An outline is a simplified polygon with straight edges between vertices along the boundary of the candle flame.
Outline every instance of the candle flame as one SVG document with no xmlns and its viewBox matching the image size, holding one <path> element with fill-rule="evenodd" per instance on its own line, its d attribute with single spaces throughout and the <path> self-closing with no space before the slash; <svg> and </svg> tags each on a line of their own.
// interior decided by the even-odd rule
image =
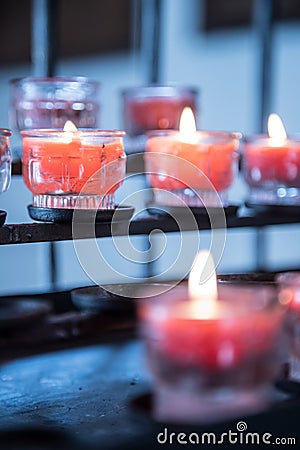
<svg viewBox="0 0 300 450">
<path fill-rule="evenodd" d="M 212 256 L 208 251 L 202 250 L 196 256 L 190 273 L 188 282 L 189 296 L 192 302 L 191 307 L 193 317 L 208 320 L 218 317 L 219 313 L 219 305 L 217 301 L 218 294 L 217 289 L 217 282 L 214 262 Z"/>
<path fill-rule="evenodd" d="M 74 137 L 74 132 L 78 132 L 77 128 L 73 122 L 69 120 L 67 120 L 64 126 L 64 132 L 63 141 L 68 144 L 72 142 Z"/>
<path fill-rule="evenodd" d="M 195 118 L 192 109 L 189 107 L 185 107 L 183 110 L 181 115 L 179 127 L 180 135 L 181 140 L 188 143 L 196 143 L 197 141 L 196 126 Z"/>
<path fill-rule="evenodd" d="M 286 133 L 285 128 L 281 119 L 278 115 L 273 113 L 269 116 L 268 121 L 268 134 L 272 141 L 272 145 L 277 146 L 278 146 L 282 145 L 287 138 L 287 134 Z"/>
<path fill-rule="evenodd" d="M 75 125 L 71 120 L 67 120 L 64 126 L 63 130 L 66 132 L 74 132 L 78 131 L 77 127 Z"/>
<path fill-rule="evenodd" d="M 217 299 L 217 284 L 215 268 L 214 261 L 209 251 L 203 250 L 197 254 L 191 269 L 188 282 L 189 295 L 191 299 L 196 300 L 208 299 L 213 301 Z"/>
</svg>

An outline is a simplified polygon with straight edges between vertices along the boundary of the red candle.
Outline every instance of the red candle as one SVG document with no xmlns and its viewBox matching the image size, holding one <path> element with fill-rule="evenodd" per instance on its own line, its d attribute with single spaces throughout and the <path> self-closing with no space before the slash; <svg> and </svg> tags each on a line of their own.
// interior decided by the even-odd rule
<svg viewBox="0 0 300 450">
<path fill-rule="evenodd" d="M 125 156 L 123 142 L 124 132 L 92 130 L 77 130 L 76 128 L 70 131 L 46 130 L 27 130 L 22 132 L 23 140 L 23 175 L 26 185 L 37 198 L 41 195 L 48 196 L 52 195 L 57 197 L 76 196 L 83 190 L 84 195 L 97 196 L 113 194 L 123 180 L 125 173 Z"/>
<path fill-rule="evenodd" d="M 280 371 L 280 341 L 283 318 L 283 310 L 276 298 L 276 290 L 270 286 L 248 287 L 224 284 L 217 287 L 215 274 L 211 270 L 210 261 L 205 276 L 198 278 L 204 271 L 206 252 L 200 252 L 193 266 L 189 279 L 189 290 L 184 286 L 179 286 L 158 298 L 139 304 L 139 314 L 146 343 L 148 363 L 154 378 L 154 414 L 157 419 L 187 422 L 214 420 L 252 411 L 265 407 L 270 400 L 270 388 Z"/>
<path fill-rule="evenodd" d="M 189 123 L 194 120 L 191 111 L 185 109 L 182 115 L 180 131 L 158 132 L 149 133 L 146 146 L 145 162 L 150 184 L 155 189 L 176 191 L 188 188 L 195 191 L 200 191 L 200 197 L 207 192 L 215 190 L 223 194 L 225 203 L 226 192 L 232 184 L 234 179 L 240 134 L 234 133 L 196 131 L 195 122 Z M 187 204 L 189 204 L 189 198 L 185 198 Z M 208 203 L 206 206 L 215 206 Z"/>
<path fill-rule="evenodd" d="M 206 317 L 200 304 L 197 312 L 197 305 L 189 299 L 186 289 L 176 289 L 160 300 L 167 303 L 168 313 L 164 314 L 165 305 L 157 304 L 156 317 L 153 308 L 150 304 L 142 308 L 141 317 L 147 324 L 149 334 L 157 337 L 156 350 L 161 356 L 179 367 L 193 369 L 206 372 L 222 372 L 231 371 L 242 365 L 261 358 L 273 351 L 277 341 L 278 329 L 282 318 L 279 308 L 276 314 L 267 309 L 257 309 L 250 306 L 253 301 L 253 295 L 257 295 L 254 290 L 250 292 L 232 287 L 219 289 L 221 298 L 217 301 L 217 305 L 211 317 Z M 241 294 L 243 298 L 232 300 L 227 299 L 230 295 L 234 297 Z"/>
<path fill-rule="evenodd" d="M 245 179 L 251 189 L 249 197 L 262 203 L 294 203 L 299 196 L 300 182 L 300 141 L 287 138 L 283 125 L 280 119 L 277 115 L 273 114 L 269 118 L 269 136 L 261 135 L 246 139 L 243 151 L 243 171 Z"/>
<path fill-rule="evenodd" d="M 289 139 L 285 140 L 280 146 L 276 146 L 272 145 L 272 140 L 266 137 L 260 137 L 253 139 L 245 143 L 244 148 L 244 172 L 246 180 L 250 186 L 259 187 L 273 185 L 277 187 L 281 185 L 288 187 L 295 187 L 300 188 L 300 143 Z"/>
<path fill-rule="evenodd" d="M 154 135 L 148 139 L 146 149 L 150 153 L 155 153 L 155 158 L 146 156 L 147 171 L 152 172 L 150 176 L 150 185 L 155 188 L 175 190 L 187 187 L 191 187 L 195 189 L 209 189 L 208 178 L 211 182 L 212 186 L 218 191 L 222 191 L 228 189 L 232 184 L 234 177 L 234 168 L 233 161 L 236 156 L 237 143 L 234 136 L 228 136 L 217 133 L 210 133 L 206 137 L 205 132 L 198 132 L 199 141 L 196 143 L 181 142 L 179 133 L 173 133 L 157 136 Z M 176 158 L 167 158 L 163 155 L 170 155 Z M 212 142 L 205 142 L 207 137 Z M 179 158 L 183 159 L 182 163 L 176 159 Z M 165 171 L 165 176 L 160 175 Z"/>
<path fill-rule="evenodd" d="M 150 130 L 169 129 L 178 129 L 181 113 L 185 107 L 190 107 L 196 115 L 197 109 L 196 101 L 197 93 L 195 89 L 171 86 L 164 86 L 152 85 L 126 89 L 123 92 L 123 97 L 124 107 L 123 105 L 124 125 L 127 133 L 131 136 L 135 136 L 143 134 Z"/>
</svg>

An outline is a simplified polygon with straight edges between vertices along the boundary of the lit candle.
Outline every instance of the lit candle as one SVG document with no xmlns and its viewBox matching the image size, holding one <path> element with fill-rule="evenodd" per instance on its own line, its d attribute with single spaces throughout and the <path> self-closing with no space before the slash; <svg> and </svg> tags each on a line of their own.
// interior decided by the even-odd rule
<svg viewBox="0 0 300 450">
<path fill-rule="evenodd" d="M 284 126 L 279 116 L 275 114 L 271 114 L 268 121 L 268 136 L 262 135 L 254 136 L 245 140 L 243 155 L 243 171 L 245 179 L 250 187 L 250 201 L 260 203 L 283 204 L 288 204 L 299 203 L 300 199 L 300 141 L 293 139 L 287 137 Z"/>
<path fill-rule="evenodd" d="M 150 132 L 147 138 L 145 159 L 146 165 L 146 171 L 149 175 L 150 184 L 154 189 L 154 194 L 158 203 L 165 203 L 159 199 L 163 190 L 174 192 L 190 206 L 201 206 L 201 201 L 207 206 L 217 206 L 209 204 L 209 200 L 205 202 L 206 197 L 211 198 L 210 193 L 215 190 L 222 196 L 225 204 L 227 190 L 232 185 L 234 178 L 237 156 L 236 150 L 238 149 L 240 135 L 236 133 L 197 131 L 194 117 L 190 108 L 185 108 L 181 116 L 179 131 Z M 200 194 L 197 199 L 193 192 Z M 186 189 L 190 190 L 187 194 Z"/>
<path fill-rule="evenodd" d="M 189 277 L 188 302 L 181 303 L 178 316 L 174 305 L 174 316 L 164 324 L 166 335 L 164 349 L 170 357 L 180 361 L 181 357 L 185 360 L 189 354 L 195 365 L 208 371 L 221 370 L 227 367 L 234 367 L 253 355 L 263 354 L 272 344 L 278 321 L 278 317 L 269 315 L 267 311 L 261 309 L 249 315 L 249 305 L 245 302 L 250 301 L 255 292 L 250 292 L 246 289 L 242 292 L 237 292 L 245 297 L 244 299 L 237 299 L 233 310 L 233 303 L 219 299 L 215 270 L 212 258 L 205 250 L 198 254 L 194 263 Z M 231 286 L 229 295 L 235 295 L 235 290 Z M 220 288 L 220 296 L 224 294 Z"/>
<path fill-rule="evenodd" d="M 85 208 L 113 207 L 112 198 L 106 204 L 105 202 L 115 191 L 122 181 L 125 175 L 125 157 L 123 142 L 124 131 L 78 130 L 72 122 L 67 121 L 63 130 L 25 130 L 21 132 L 23 139 L 23 175 L 25 183 L 33 194 L 33 206 L 43 207 L 70 208 L 75 206 Z M 78 204 L 79 196 L 82 205 Z"/>
<path fill-rule="evenodd" d="M 272 382 L 279 372 L 280 366 L 279 356 L 281 351 L 279 343 L 283 314 L 274 290 L 269 287 L 250 288 L 225 284 L 217 286 L 215 270 L 212 259 L 208 252 L 204 251 L 198 254 L 189 277 L 188 288 L 180 286 L 157 299 L 151 299 L 148 303 L 139 305 L 139 311 L 147 347 L 148 362 L 154 377 L 154 412 L 156 419 L 182 422 L 200 422 L 227 417 L 256 410 L 266 406 L 270 399 L 270 390 Z"/>
</svg>

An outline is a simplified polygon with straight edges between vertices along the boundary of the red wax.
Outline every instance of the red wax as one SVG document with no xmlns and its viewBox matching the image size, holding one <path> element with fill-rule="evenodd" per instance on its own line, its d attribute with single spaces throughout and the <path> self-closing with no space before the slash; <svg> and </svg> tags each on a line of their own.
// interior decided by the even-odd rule
<svg viewBox="0 0 300 450">
<path fill-rule="evenodd" d="M 247 182 L 253 187 L 260 186 L 265 183 L 275 182 L 277 184 L 283 184 L 288 187 L 296 187 L 300 188 L 300 142 L 287 140 L 284 145 L 276 147 L 268 143 L 269 139 L 261 139 L 263 140 L 244 145 L 244 171 Z"/>
<path fill-rule="evenodd" d="M 159 337 L 159 350 L 165 357 L 182 366 L 203 368 L 208 371 L 217 371 L 235 367 L 247 360 L 251 360 L 267 352 L 273 347 L 278 329 L 279 317 L 270 315 L 266 312 L 261 312 L 249 316 L 220 319 L 201 320 L 201 319 L 170 318 L 155 325 L 157 327 L 155 331 Z"/>
<path fill-rule="evenodd" d="M 210 143 L 190 143 L 184 142 L 179 139 L 179 133 L 174 133 L 174 135 L 162 136 L 155 136 L 148 138 L 146 146 L 146 167 L 148 172 L 153 172 L 149 175 L 151 187 L 169 190 L 181 189 L 187 186 L 196 189 L 210 189 L 207 179 L 207 177 L 217 191 L 222 191 L 228 189 L 232 183 L 234 178 L 234 166 L 233 162 L 236 158 L 237 140 L 232 138 L 223 141 L 221 140 Z M 155 157 L 148 157 L 147 153 L 155 154 Z M 165 155 L 170 155 L 177 158 L 169 158 Z M 162 173 L 168 174 L 162 177 Z"/>
<path fill-rule="evenodd" d="M 99 169 L 113 161 L 118 162 L 123 166 L 122 156 L 124 153 L 123 145 L 118 141 L 95 145 L 90 141 L 75 136 L 71 142 L 65 142 L 61 139 L 58 139 L 23 137 L 23 155 L 22 159 L 23 167 L 23 175 L 26 184 L 33 194 L 56 193 L 79 193 L 84 186 L 86 194 L 102 194 L 115 191 L 119 184 L 114 184 L 116 167 L 108 166 L 108 169 L 100 173 L 94 177 L 93 176 Z M 89 179 L 89 183 L 85 186 L 85 184 Z M 121 179 L 117 177 L 118 181 Z"/>
<path fill-rule="evenodd" d="M 262 359 L 276 348 L 283 318 L 283 309 L 277 301 L 276 291 L 272 287 L 248 288 L 241 288 L 222 285 L 219 289 L 222 299 L 216 300 L 213 309 L 201 300 L 196 303 L 189 299 L 186 287 L 179 286 L 156 299 L 140 305 L 138 310 L 149 347 L 163 359 L 180 367 L 213 372 L 228 370 L 247 363 L 255 363 L 258 359 Z"/>
<path fill-rule="evenodd" d="M 127 100 L 126 107 L 124 112 L 126 125 L 126 130 L 129 134 L 136 135 L 142 134 L 147 131 L 159 129 L 179 129 L 179 123 L 182 112 L 185 107 L 190 107 L 196 115 L 196 106 L 193 98 L 181 96 L 182 97 L 151 97 L 133 98 Z"/>
</svg>

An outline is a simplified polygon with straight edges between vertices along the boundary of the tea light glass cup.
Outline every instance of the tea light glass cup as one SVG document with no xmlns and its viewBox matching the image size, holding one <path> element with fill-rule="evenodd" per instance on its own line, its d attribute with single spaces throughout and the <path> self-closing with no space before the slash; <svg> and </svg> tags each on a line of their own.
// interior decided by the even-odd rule
<svg viewBox="0 0 300 450">
<path fill-rule="evenodd" d="M 228 191 L 234 182 L 237 171 L 238 152 L 241 135 L 237 133 L 232 133 L 212 131 L 196 131 L 191 137 L 191 141 L 185 141 L 178 130 L 150 131 L 147 136 L 145 159 L 145 167 L 149 182 L 153 192 L 153 202 L 162 205 L 180 206 L 185 205 L 196 207 L 200 206 L 211 207 L 228 206 Z"/>
<path fill-rule="evenodd" d="M 98 122 L 99 106 L 96 99 L 100 84 L 85 77 L 27 77 L 25 78 L 15 79 L 11 81 L 12 90 L 11 101 L 12 116 L 15 118 L 13 122 L 18 130 L 42 128 L 62 128 L 67 120 L 71 120 L 77 127 L 84 128 L 94 128 L 98 126 Z"/>
<path fill-rule="evenodd" d="M 71 120 L 78 128 L 96 128 L 99 124 L 99 119 L 100 107 L 97 98 L 100 84 L 85 77 L 26 77 L 11 80 L 11 94 L 9 114 L 9 122 L 12 129 L 18 131 L 28 129 L 45 129 L 49 128 L 58 129 L 63 128 L 67 120 Z M 21 142 L 16 142 L 15 147 L 21 147 Z M 19 133 L 14 133 L 17 139 Z M 20 148 L 15 151 L 21 153 Z"/>
<path fill-rule="evenodd" d="M 126 156 L 124 150 L 123 140 L 125 133 L 121 131 L 112 131 L 81 129 L 74 132 L 48 129 L 49 130 L 25 130 L 21 132 L 23 140 L 23 155 L 22 159 L 23 175 L 25 183 L 33 195 L 33 207 L 61 208 L 100 209 L 111 209 L 115 208 L 114 197 L 115 191 L 122 183 L 125 176 L 126 162 Z"/>
<path fill-rule="evenodd" d="M 273 383 L 279 376 L 281 369 L 281 351 L 284 310 L 280 304 L 274 287 L 255 287 L 229 286 L 227 283 L 219 286 L 219 297 L 213 310 L 209 312 L 201 305 L 201 301 L 196 303 L 188 299 L 187 287 L 177 287 L 155 299 L 138 303 L 138 309 L 141 333 L 145 341 L 148 366 L 152 375 L 154 396 L 153 416 L 158 421 L 189 424 L 211 422 L 256 412 L 267 407 L 274 399 Z"/>
<path fill-rule="evenodd" d="M 11 167 L 12 157 L 10 147 L 10 137 L 13 133 L 8 129 L 0 128 L 0 192 L 5 192 L 8 188 L 10 184 L 11 180 Z"/>
<path fill-rule="evenodd" d="M 286 330 L 288 342 L 289 370 L 289 377 L 294 380 L 300 382 L 300 272 L 287 272 L 278 275 L 276 279 L 279 287 L 279 293 L 282 303 L 286 304 L 288 308 Z"/>
<path fill-rule="evenodd" d="M 266 135 L 259 135 L 245 138 L 243 145 L 242 170 L 244 178 L 249 187 L 248 202 L 253 204 L 262 205 L 278 205 L 289 206 L 300 205 L 300 137 L 291 137 L 277 143 Z"/>
</svg>

